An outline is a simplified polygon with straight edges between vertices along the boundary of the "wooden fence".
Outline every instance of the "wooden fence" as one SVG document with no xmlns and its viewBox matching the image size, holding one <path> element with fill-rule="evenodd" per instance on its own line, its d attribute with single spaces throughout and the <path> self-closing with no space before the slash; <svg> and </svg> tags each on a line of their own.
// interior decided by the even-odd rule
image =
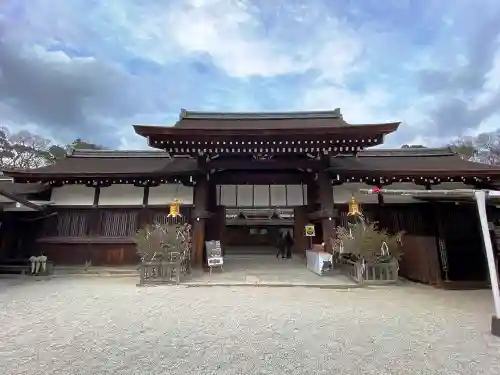
<svg viewBox="0 0 500 375">
<path fill-rule="evenodd" d="M 337 259 L 336 265 L 340 270 L 344 274 L 359 284 L 363 283 L 362 265 L 358 263 L 341 257 Z"/>
<path fill-rule="evenodd" d="M 142 286 L 150 284 L 180 284 L 182 272 L 182 262 L 181 257 L 170 261 L 158 261 L 142 262 L 139 267 L 140 273 L 140 280 L 138 285 Z"/>
<path fill-rule="evenodd" d="M 142 286 L 150 284 L 180 284 L 181 278 L 191 273 L 190 255 L 190 251 L 173 251 L 168 253 L 168 259 L 147 261 L 142 261 L 139 266 L 140 276 L 140 280 L 138 286 Z"/>
<path fill-rule="evenodd" d="M 360 262 L 356 262 L 339 257 L 336 263 L 337 267 L 347 276 L 354 280 L 357 284 L 390 284 L 398 281 L 398 275 L 399 267 L 397 262 L 387 263 L 381 263 L 369 265 L 367 264 L 364 265 Z"/>
</svg>

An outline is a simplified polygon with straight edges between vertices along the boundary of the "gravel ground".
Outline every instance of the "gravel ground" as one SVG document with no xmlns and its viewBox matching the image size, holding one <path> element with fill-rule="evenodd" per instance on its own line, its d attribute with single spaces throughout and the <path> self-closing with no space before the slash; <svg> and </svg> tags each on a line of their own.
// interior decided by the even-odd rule
<svg viewBox="0 0 500 375">
<path fill-rule="evenodd" d="M 235 287 L 189 288 L 176 286 L 137 288 L 131 279 L 55 279 L 50 281 L 28 282 L 0 280 L 0 374 L 91 374 L 95 375 L 106 374 L 334 374 L 444 374 L 500 374 L 500 340 L 488 334 L 493 305 L 488 291 L 462 292 L 442 291 L 412 284 L 406 286 L 337 291 L 316 289 Z"/>
</svg>

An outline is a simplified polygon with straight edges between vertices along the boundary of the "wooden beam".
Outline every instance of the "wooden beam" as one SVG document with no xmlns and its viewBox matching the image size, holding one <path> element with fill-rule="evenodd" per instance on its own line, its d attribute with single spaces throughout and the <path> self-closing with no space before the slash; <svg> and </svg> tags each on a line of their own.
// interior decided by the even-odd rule
<svg viewBox="0 0 500 375">
<path fill-rule="evenodd" d="M 328 219 L 326 220 L 333 219 L 339 217 L 339 210 L 337 209 L 320 209 L 320 210 L 310 213 L 307 215 L 309 219 L 313 220 L 322 219 Z"/>
<path fill-rule="evenodd" d="M 310 178 L 304 173 L 266 173 L 244 172 L 240 171 L 236 172 L 231 172 L 228 171 L 224 172 L 217 172 L 211 176 L 210 181 L 215 184 L 222 185 L 227 184 L 232 185 L 247 184 L 262 185 L 279 184 L 283 185 L 290 184 L 297 184 L 306 183 Z"/>
<path fill-rule="evenodd" d="M 236 170 L 281 170 L 300 169 L 305 170 L 309 169 L 315 171 L 327 169 L 329 165 L 321 161 L 313 160 L 309 160 L 305 158 L 296 158 L 293 157 L 286 160 L 282 159 L 260 160 L 255 160 L 242 158 L 228 159 L 216 159 L 208 163 L 208 168 L 211 169 Z"/>
</svg>

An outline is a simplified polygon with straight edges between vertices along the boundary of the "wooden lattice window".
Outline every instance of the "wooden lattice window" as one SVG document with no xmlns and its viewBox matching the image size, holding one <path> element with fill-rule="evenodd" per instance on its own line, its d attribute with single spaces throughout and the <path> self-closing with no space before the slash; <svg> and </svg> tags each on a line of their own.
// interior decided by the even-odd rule
<svg viewBox="0 0 500 375">
<path fill-rule="evenodd" d="M 153 219 L 153 223 L 157 223 L 163 225 L 181 225 L 185 223 L 186 221 L 186 217 L 184 216 L 170 217 L 169 218 L 168 213 L 161 212 L 159 212 L 154 214 Z"/>
<path fill-rule="evenodd" d="M 68 210 L 66 211 L 59 211 L 57 215 L 57 220 L 55 228 L 49 228 L 49 234 L 60 237 L 79 237 L 88 235 L 89 227 L 89 211 L 73 210 Z"/>
<path fill-rule="evenodd" d="M 138 228 L 138 212 L 130 210 L 107 210 L 100 213 L 101 226 L 100 235 L 104 237 L 126 237 L 133 236 L 136 232 Z"/>
</svg>

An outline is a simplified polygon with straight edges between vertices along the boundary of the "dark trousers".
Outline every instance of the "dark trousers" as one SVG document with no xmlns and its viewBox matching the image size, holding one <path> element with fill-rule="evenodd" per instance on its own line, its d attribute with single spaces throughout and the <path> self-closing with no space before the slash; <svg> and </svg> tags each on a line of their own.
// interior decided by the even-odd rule
<svg viewBox="0 0 500 375">
<path fill-rule="evenodd" d="M 278 251 L 276 255 L 277 258 L 281 255 L 282 258 L 285 258 L 285 253 L 286 251 L 284 247 L 283 246 L 279 246 L 278 249 Z"/>
</svg>

